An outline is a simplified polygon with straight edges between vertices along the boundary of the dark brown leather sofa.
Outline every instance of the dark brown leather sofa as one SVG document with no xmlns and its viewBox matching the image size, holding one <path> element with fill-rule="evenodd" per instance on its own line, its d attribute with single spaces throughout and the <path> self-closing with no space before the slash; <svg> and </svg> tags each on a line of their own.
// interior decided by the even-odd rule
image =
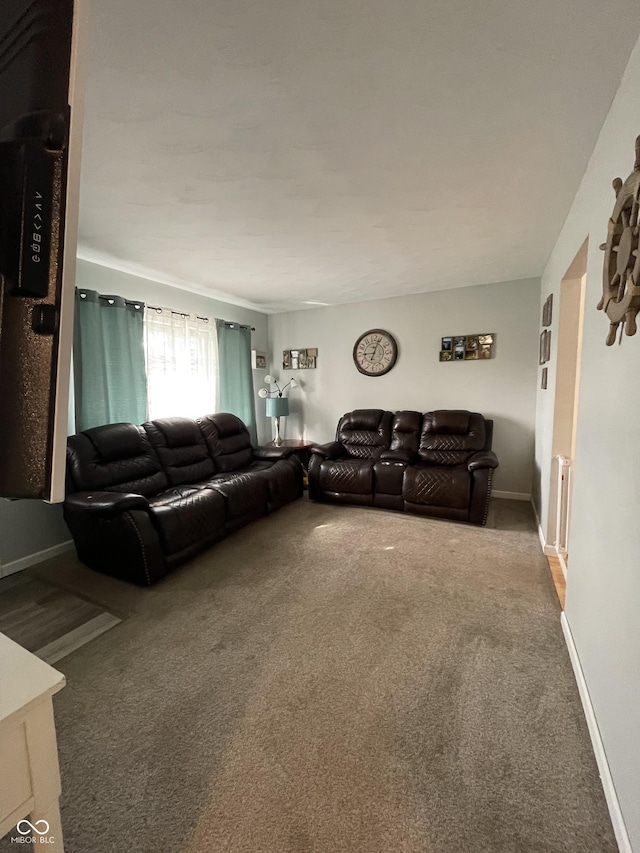
<svg viewBox="0 0 640 853">
<path fill-rule="evenodd" d="M 347 413 L 340 420 L 334 442 L 312 448 L 309 469 L 309 494 L 313 500 L 372 506 L 467 522 L 479 525 L 486 523 L 493 471 L 500 464 L 491 449 L 493 422 L 476 413 L 458 410 L 444 410 L 422 413 L 411 411 L 390 412 L 377 409 L 364 409 Z"/>
<path fill-rule="evenodd" d="M 246 426 L 232 414 L 215 414 L 196 419 L 172 418 L 152 421 L 141 426 L 123 423 L 92 428 L 68 439 L 67 462 L 67 496 L 63 506 L 65 520 L 73 536 L 80 559 L 90 568 L 139 584 L 148 585 L 205 548 L 261 516 L 272 512 L 303 495 L 303 470 L 290 448 L 252 448 Z"/>
</svg>

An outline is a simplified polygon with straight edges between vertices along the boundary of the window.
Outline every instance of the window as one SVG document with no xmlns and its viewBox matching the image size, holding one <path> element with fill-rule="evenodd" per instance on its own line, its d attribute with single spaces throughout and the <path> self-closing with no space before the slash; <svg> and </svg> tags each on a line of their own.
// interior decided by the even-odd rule
<svg viewBox="0 0 640 853">
<path fill-rule="evenodd" d="M 163 309 L 147 308 L 145 316 L 145 349 L 148 391 L 148 418 L 152 419 L 175 416 L 196 417 L 217 411 L 218 405 L 218 376 L 217 335 L 215 322 Z"/>
</svg>

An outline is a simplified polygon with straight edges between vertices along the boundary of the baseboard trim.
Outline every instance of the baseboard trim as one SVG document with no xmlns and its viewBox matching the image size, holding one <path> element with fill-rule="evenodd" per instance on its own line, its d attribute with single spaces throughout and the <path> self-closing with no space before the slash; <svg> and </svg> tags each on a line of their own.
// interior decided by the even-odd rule
<svg viewBox="0 0 640 853">
<path fill-rule="evenodd" d="M 557 557 L 558 555 L 556 548 L 552 545 L 547 545 L 545 539 L 544 534 L 541 526 L 539 524 L 538 529 L 538 533 L 544 555 L 549 556 L 553 556 Z M 565 579 L 566 577 L 566 570 L 565 572 Z"/>
<path fill-rule="evenodd" d="M 547 545 L 542 528 L 542 525 L 538 521 L 538 538 L 540 541 L 540 545 L 542 549 L 542 553 L 547 557 L 557 557 L 558 553 L 555 548 L 551 545 Z M 565 581 L 567 578 L 567 573 L 566 567 L 563 569 Z"/>
<path fill-rule="evenodd" d="M 577 684 L 588 727 L 606 801 L 620 853 L 633 853 L 631 843 L 626 828 L 605 752 L 597 721 L 580 661 L 565 612 L 561 613 L 561 624 Z"/>
<path fill-rule="evenodd" d="M 492 489 L 491 496 L 496 498 L 516 500 L 525 501 L 531 501 L 531 495 L 527 493 L 519 493 L 508 491 L 503 491 Z"/>
<path fill-rule="evenodd" d="M 531 503 L 537 524 L 537 530 L 542 550 L 545 556 L 557 556 L 556 549 L 551 545 L 547 545 L 545 537 L 533 498 L 531 498 Z M 565 581 L 566 579 L 566 566 L 563 570 L 565 574 Z"/>
<path fill-rule="evenodd" d="M 545 545 L 542 546 L 544 554 L 548 556 L 552 556 L 556 558 L 563 574 L 565 581 L 567 580 L 567 566 L 566 561 L 567 551 L 561 551 L 554 545 Z M 539 536 L 543 541 L 543 535 L 541 527 L 539 527 Z"/>
<path fill-rule="evenodd" d="M 70 550 L 73 548 L 73 540 L 68 540 L 51 547 L 18 559 L 0 566 L 0 577 L 5 577 L 57 556 Z"/>
<path fill-rule="evenodd" d="M 533 496 L 531 496 L 531 504 L 534 514 L 539 531 L 541 531 L 541 527 L 540 520 L 535 502 L 533 498 Z"/>
</svg>

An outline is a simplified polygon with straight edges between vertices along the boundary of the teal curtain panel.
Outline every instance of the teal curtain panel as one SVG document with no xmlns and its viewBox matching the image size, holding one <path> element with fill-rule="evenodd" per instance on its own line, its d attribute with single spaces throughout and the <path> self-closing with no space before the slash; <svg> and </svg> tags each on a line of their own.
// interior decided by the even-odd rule
<svg viewBox="0 0 640 853">
<path fill-rule="evenodd" d="M 147 385 L 144 349 L 144 303 L 126 300 L 118 296 L 103 296 L 92 290 L 75 289 L 74 366 L 76 431 L 111 423 L 123 422 L 144 423 L 147 415 Z"/>
<path fill-rule="evenodd" d="M 247 425 L 253 445 L 257 444 L 256 419 L 251 361 L 251 331 L 248 327 L 216 319 L 218 337 L 219 395 L 219 411 L 235 414 Z"/>
</svg>

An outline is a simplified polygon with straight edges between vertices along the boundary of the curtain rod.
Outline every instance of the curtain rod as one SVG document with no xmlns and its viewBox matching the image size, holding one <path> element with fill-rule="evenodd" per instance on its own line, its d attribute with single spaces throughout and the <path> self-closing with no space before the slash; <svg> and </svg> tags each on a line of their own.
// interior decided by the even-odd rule
<svg viewBox="0 0 640 853">
<path fill-rule="evenodd" d="M 227 326 L 232 327 L 238 326 L 240 328 L 250 329 L 251 332 L 255 331 L 255 327 L 250 327 L 239 323 L 223 320 L 220 321 Z M 191 317 L 190 313 L 181 312 L 171 309 L 171 313 L 186 319 Z M 154 306 L 148 305 L 146 309 L 159 313 L 163 313 L 164 310 L 170 310 Z M 196 315 L 196 319 L 200 319 L 207 323 L 209 322 L 209 318 Z"/>
<path fill-rule="evenodd" d="M 221 320 L 220 322 L 224 323 L 227 326 L 232 328 L 237 326 L 239 328 L 250 329 L 251 332 L 255 331 L 255 327 L 252 326 L 250 327 L 246 325 L 231 321 Z"/>
</svg>

